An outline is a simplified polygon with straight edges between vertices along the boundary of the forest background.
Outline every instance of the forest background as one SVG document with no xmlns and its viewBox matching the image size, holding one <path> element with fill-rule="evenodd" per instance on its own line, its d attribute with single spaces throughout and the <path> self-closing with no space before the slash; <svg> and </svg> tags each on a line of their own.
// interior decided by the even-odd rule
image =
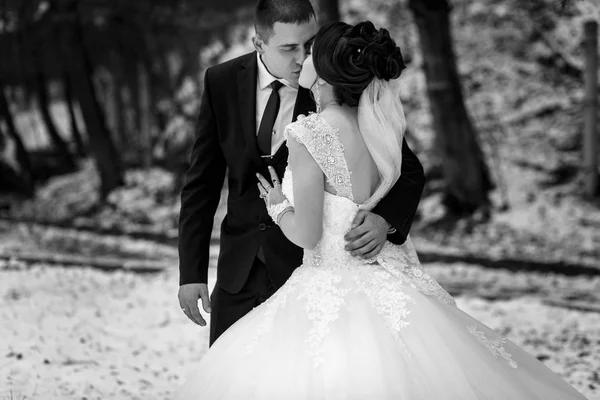
<svg viewBox="0 0 600 400">
<path fill-rule="evenodd" d="M 212 65 L 251 51 L 253 0 L 192 1 L 188 0 L 0 0 L 0 313 L 2 343 L 0 349 L 0 395 L 9 398 L 163 398 L 173 391 L 193 361 L 201 357 L 205 336 L 181 316 L 177 305 L 177 225 L 180 191 L 194 133 L 204 71 Z M 390 30 L 402 50 L 407 66 L 402 76 L 401 96 L 408 122 L 407 140 L 425 167 L 427 184 L 411 234 L 424 265 L 467 310 L 525 347 L 591 397 L 600 388 L 600 202 L 597 190 L 591 190 L 585 160 L 589 119 L 586 115 L 586 25 L 600 21 L 600 5 L 591 0 L 368 0 L 315 0 L 321 21 L 341 19 L 351 23 L 367 19 Z M 214 227 L 213 262 L 218 253 L 218 227 L 226 211 L 226 184 Z"/>
</svg>

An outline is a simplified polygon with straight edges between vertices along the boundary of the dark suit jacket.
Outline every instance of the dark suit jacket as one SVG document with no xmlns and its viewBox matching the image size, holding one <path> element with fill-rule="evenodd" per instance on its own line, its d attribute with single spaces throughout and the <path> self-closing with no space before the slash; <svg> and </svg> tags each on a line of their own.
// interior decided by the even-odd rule
<svg viewBox="0 0 600 400">
<path fill-rule="evenodd" d="M 227 214 L 221 226 L 220 247 L 217 271 L 217 285 L 231 293 L 238 293 L 246 281 L 258 250 L 262 246 L 270 278 L 276 288 L 281 287 L 302 261 L 302 249 L 290 242 L 267 214 L 265 204 L 259 196 L 255 174 L 269 175 L 265 161 L 261 158 L 257 147 L 255 113 L 256 104 L 257 54 L 253 52 L 211 68 L 206 71 L 190 166 L 182 192 L 179 225 L 180 284 L 207 283 L 210 241 L 214 217 L 227 168 L 229 193 L 227 203 Z M 406 240 L 424 185 L 424 174 L 420 162 L 404 142 L 401 178 L 373 211 L 383 217 L 398 230 L 387 237 L 392 243 L 401 244 Z M 293 114 L 293 121 L 300 114 L 307 114 L 316 108 L 308 90 L 300 88 Z M 287 164 L 288 150 L 284 143 L 270 162 L 281 178 Z"/>
</svg>

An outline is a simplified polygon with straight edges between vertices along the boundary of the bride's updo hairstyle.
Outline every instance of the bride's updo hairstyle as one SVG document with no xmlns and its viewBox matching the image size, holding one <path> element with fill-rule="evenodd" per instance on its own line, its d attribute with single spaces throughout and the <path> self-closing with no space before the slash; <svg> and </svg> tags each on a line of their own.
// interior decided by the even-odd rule
<svg viewBox="0 0 600 400">
<path fill-rule="evenodd" d="M 353 107 L 358 105 L 361 94 L 374 78 L 389 80 L 398 78 L 405 67 L 400 49 L 385 28 L 377 30 L 369 20 L 353 26 L 343 22 L 334 22 L 323 26 L 316 35 L 312 54 L 315 68 L 318 76 L 333 86 L 336 99 L 340 104 L 346 104 Z"/>
</svg>

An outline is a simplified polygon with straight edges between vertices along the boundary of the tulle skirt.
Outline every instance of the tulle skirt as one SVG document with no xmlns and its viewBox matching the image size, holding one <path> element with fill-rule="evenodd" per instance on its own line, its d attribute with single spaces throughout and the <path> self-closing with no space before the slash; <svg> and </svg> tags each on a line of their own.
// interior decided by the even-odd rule
<svg viewBox="0 0 600 400">
<path fill-rule="evenodd" d="M 296 270 L 288 282 L 266 302 L 237 322 L 216 341 L 175 397 L 180 400 L 202 399 L 311 400 L 328 399 L 337 400 L 364 399 L 387 400 L 560 400 L 586 398 L 527 352 L 459 309 L 442 289 L 423 279 L 428 278 L 424 272 L 407 271 L 388 265 L 374 264 L 348 269 L 302 266 Z"/>
</svg>

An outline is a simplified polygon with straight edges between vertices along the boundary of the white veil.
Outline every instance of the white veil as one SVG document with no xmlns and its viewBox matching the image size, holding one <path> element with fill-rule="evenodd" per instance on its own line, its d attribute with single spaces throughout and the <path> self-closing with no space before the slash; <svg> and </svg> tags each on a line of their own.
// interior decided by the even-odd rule
<svg viewBox="0 0 600 400">
<path fill-rule="evenodd" d="M 385 196 L 401 175 L 402 153 L 402 146 L 404 134 L 406 127 L 406 122 L 399 94 L 399 78 L 388 81 L 374 78 L 361 95 L 358 107 L 358 122 L 360 131 L 364 141 L 379 171 L 380 183 L 373 195 L 360 207 L 369 211 Z"/>
</svg>

